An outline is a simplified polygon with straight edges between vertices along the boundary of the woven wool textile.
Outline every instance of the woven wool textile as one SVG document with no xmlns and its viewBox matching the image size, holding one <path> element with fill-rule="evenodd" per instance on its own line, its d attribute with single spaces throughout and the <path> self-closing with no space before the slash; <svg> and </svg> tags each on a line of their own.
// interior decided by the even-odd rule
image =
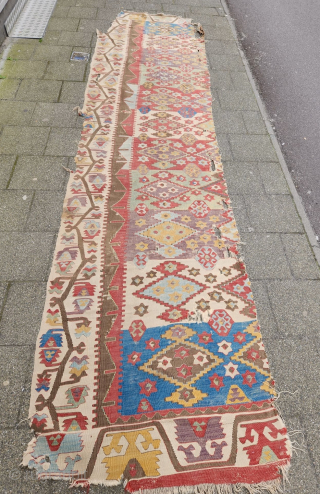
<svg viewBox="0 0 320 494">
<path fill-rule="evenodd" d="M 123 12 L 119 15 L 106 34 L 99 33 L 82 112 L 85 118 L 76 160 L 77 168 L 70 176 L 51 274 L 49 278 L 45 310 L 37 345 L 30 411 L 32 426 L 37 434 L 28 446 L 23 463 L 37 470 L 39 478 L 68 479 L 75 485 L 103 484 L 109 486 L 123 483 L 129 492 L 192 492 L 219 493 L 238 492 L 239 484 L 250 485 L 250 494 L 265 488 L 273 493 L 280 489 L 280 479 L 290 463 L 291 446 L 285 427 L 273 403 L 276 395 L 259 329 L 249 280 L 237 249 L 238 235 L 225 183 L 212 119 L 210 85 L 204 42 L 189 19 Z"/>
</svg>

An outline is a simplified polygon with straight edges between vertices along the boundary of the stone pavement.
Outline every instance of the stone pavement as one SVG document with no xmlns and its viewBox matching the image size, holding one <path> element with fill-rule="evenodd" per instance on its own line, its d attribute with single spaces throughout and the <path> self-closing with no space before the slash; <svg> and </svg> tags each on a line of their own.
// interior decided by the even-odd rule
<svg viewBox="0 0 320 494">
<path fill-rule="evenodd" d="M 214 118 L 228 185 L 241 238 L 243 254 L 251 280 L 271 367 L 279 391 L 290 391 L 281 395 L 278 404 L 289 430 L 299 432 L 292 436 L 303 450 L 294 455 L 287 492 L 291 494 L 315 494 L 320 492 L 320 435 L 319 412 L 320 405 L 319 370 L 320 286 L 319 271 L 260 112 L 225 13 L 219 0 L 176 0 L 161 4 L 138 0 L 58 0 L 43 40 L 8 39 L 4 47 L 5 61 L 0 82 L 0 303 L 0 421 L 1 433 L 0 494 L 55 494 L 68 492 L 68 483 L 50 481 L 38 482 L 33 473 L 19 468 L 23 452 L 31 436 L 27 420 L 35 343 L 42 313 L 47 279 L 61 214 L 68 173 L 60 165 L 72 168 L 82 121 L 71 109 L 82 104 L 89 64 L 69 61 L 72 50 L 92 53 L 95 43 L 95 29 L 106 31 L 120 9 L 173 13 L 193 18 L 204 26 L 212 84 Z M 93 487 L 89 490 L 94 494 L 123 492 L 122 488 Z"/>
</svg>

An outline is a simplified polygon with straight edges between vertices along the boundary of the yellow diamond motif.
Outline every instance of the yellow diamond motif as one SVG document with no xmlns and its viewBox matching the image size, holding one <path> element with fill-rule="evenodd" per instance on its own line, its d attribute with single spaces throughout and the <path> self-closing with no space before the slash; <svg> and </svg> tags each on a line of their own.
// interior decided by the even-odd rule
<svg viewBox="0 0 320 494">
<path fill-rule="evenodd" d="M 184 239 L 194 233 L 196 231 L 184 225 L 181 225 L 172 221 L 165 221 L 149 228 L 139 233 L 145 237 L 150 238 L 162 244 L 170 246 Z"/>
</svg>

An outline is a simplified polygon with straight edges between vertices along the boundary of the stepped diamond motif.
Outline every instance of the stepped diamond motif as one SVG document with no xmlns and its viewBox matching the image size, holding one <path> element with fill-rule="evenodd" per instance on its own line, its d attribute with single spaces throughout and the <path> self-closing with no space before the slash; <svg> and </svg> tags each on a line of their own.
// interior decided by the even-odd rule
<svg viewBox="0 0 320 494">
<path fill-rule="evenodd" d="M 191 234 L 196 233 L 196 231 L 184 225 L 181 225 L 175 222 L 171 221 L 166 221 L 148 228 L 145 230 L 139 233 L 139 235 L 152 239 L 161 244 L 169 246 L 173 245 L 190 236 Z"/>
</svg>

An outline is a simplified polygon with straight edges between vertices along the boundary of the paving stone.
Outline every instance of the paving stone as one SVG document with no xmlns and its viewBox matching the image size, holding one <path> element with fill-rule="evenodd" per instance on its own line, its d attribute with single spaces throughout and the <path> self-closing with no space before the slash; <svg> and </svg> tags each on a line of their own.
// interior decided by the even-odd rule
<svg viewBox="0 0 320 494">
<path fill-rule="evenodd" d="M 8 154 L 37 155 L 43 154 L 49 133 L 49 129 L 40 127 L 9 127 L 5 127 L 0 137 L 0 154 Z"/>
<path fill-rule="evenodd" d="M 82 19 L 95 19 L 97 16 L 98 8 L 80 7 L 70 7 L 68 14 L 68 17 Z M 100 10 L 104 11 L 106 9 L 98 9 Z"/>
<path fill-rule="evenodd" d="M 120 7 L 123 9 L 134 10 L 134 8 L 135 0 L 122 0 L 120 3 Z M 108 8 L 109 6 L 109 1 L 107 0 L 106 5 L 105 3 L 105 8 Z"/>
<path fill-rule="evenodd" d="M 65 46 L 43 45 L 42 44 L 37 47 L 33 56 L 34 60 L 57 61 L 62 61 L 64 62 L 69 61 L 72 51 L 72 47 Z"/>
<path fill-rule="evenodd" d="M 41 41 L 42 44 L 50 45 L 54 45 L 58 44 L 58 41 L 62 33 L 60 32 L 62 31 L 54 31 L 46 30 L 46 31 L 45 35 Z"/>
<path fill-rule="evenodd" d="M 90 7 L 102 8 L 106 6 L 108 7 L 110 6 L 110 2 L 108 0 L 107 4 L 105 0 L 90 0 Z M 88 1 L 86 0 L 76 0 L 75 5 L 77 7 L 88 7 Z"/>
<path fill-rule="evenodd" d="M 10 49 L 8 56 L 13 59 L 20 60 L 24 59 L 28 61 L 31 57 L 34 51 L 36 46 L 35 42 L 31 44 L 24 44 L 17 42 L 19 43 L 14 43 Z"/>
<path fill-rule="evenodd" d="M 6 188 L 10 178 L 13 171 L 13 167 L 16 159 L 16 157 L 11 155 L 4 155 L 0 156 L 0 185 L 1 189 L 5 189 Z"/>
<path fill-rule="evenodd" d="M 0 80 L 0 99 L 13 99 L 15 96 L 19 87 L 21 81 L 18 79 L 2 79 L 4 80 Z"/>
<path fill-rule="evenodd" d="M 53 128 L 51 131 L 45 153 L 46 155 L 57 156 L 75 156 L 80 138 L 81 133 L 80 129 L 60 128 Z"/>
<path fill-rule="evenodd" d="M 44 75 L 46 67 L 46 62 L 38 61 L 16 60 L 18 61 L 6 61 L 3 68 L 2 73 L 5 77 L 12 78 L 23 78 L 40 79 Z"/>
<path fill-rule="evenodd" d="M 66 179 L 69 174 L 61 166 L 68 167 L 68 160 L 66 157 L 32 156 L 22 156 L 18 158 L 10 183 L 9 189 L 27 189 L 56 191 L 57 190 L 64 190 L 65 188 Z"/>
<path fill-rule="evenodd" d="M 230 72 L 230 75 L 234 85 L 235 89 L 240 90 L 252 90 L 252 88 L 250 82 L 246 73 L 236 72 Z"/>
<path fill-rule="evenodd" d="M 174 4 L 179 5 L 186 5 L 204 7 L 221 7 L 221 4 L 220 0 L 174 0 Z"/>
<path fill-rule="evenodd" d="M 96 45 L 97 40 L 97 36 L 95 32 L 92 37 L 91 43 L 91 47 L 94 49 Z M 111 21 L 110 24 L 111 26 Z"/>
<path fill-rule="evenodd" d="M 264 281 L 253 281 L 251 284 L 253 295 L 257 310 L 257 316 L 261 329 L 262 334 L 262 338 L 278 338 L 282 336 L 278 330 L 276 321 L 272 311 L 271 305 L 269 300 L 267 288 Z"/>
<path fill-rule="evenodd" d="M 30 349 L 25 347 L 13 346 L 0 346 L 0 373 L 1 377 L 0 382 L 0 401 L 2 405 L 0 408 L 0 427 L 10 427 L 14 426 L 17 420 L 19 404 L 19 399 L 23 385 L 25 373 L 30 356 Z M 5 449 L 9 448 L 8 444 Z M 0 436 L 2 436 L 2 431 Z"/>
<path fill-rule="evenodd" d="M 151 0 L 149 0 L 145 3 L 144 1 L 138 1 L 140 0 L 136 1 L 135 0 L 134 7 L 136 11 L 153 12 L 151 11 L 159 12 L 159 7 L 161 11 L 161 4 Z M 107 4 L 107 8 L 108 8 L 110 4 Z"/>
<path fill-rule="evenodd" d="M 230 73 L 226 71 L 215 71 L 211 69 L 210 68 L 210 73 L 211 87 L 214 89 L 228 90 L 233 89 L 233 84 L 230 75 Z"/>
<path fill-rule="evenodd" d="M 192 17 L 192 13 L 191 13 L 189 8 L 188 7 L 184 7 L 180 5 L 176 5 L 162 4 L 162 7 L 159 3 L 159 12 L 162 12 L 170 14 L 174 14 L 181 17 L 186 17 L 190 18 Z"/>
<path fill-rule="evenodd" d="M 51 482 L 41 482 L 36 479 L 35 470 L 22 469 L 20 465 L 22 459 L 22 455 L 33 436 L 28 430 L 8 429 L 1 431 L 0 447 L 0 492 L 4 494 L 51 494 Z"/>
<path fill-rule="evenodd" d="M 86 46 L 90 47 L 92 36 L 92 32 L 68 32 L 64 31 L 59 38 L 59 40 L 57 44 L 62 45 L 73 46 L 77 45 Z"/>
<path fill-rule="evenodd" d="M 244 71 L 245 69 L 243 64 L 241 60 L 238 55 L 227 55 L 215 54 L 212 56 L 209 52 L 209 57 L 210 65 L 213 70 L 239 71 Z"/>
<path fill-rule="evenodd" d="M 264 335 L 263 339 L 268 357 L 271 373 L 276 383 L 276 390 L 285 392 L 279 396 L 282 398 L 277 401 L 277 407 L 286 421 L 290 417 L 299 416 L 302 411 L 303 403 L 301 399 L 301 386 L 303 386 L 307 378 L 300 353 L 302 348 L 307 349 L 302 339 L 297 338 L 291 339 L 279 338 L 281 339 L 268 338 Z"/>
<path fill-rule="evenodd" d="M 316 493 L 319 485 L 319 483 L 316 477 L 313 464 L 309 454 L 298 451 L 295 455 L 294 453 L 291 463 L 291 467 L 289 473 L 289 482 L 291 483 L 286 484 L 285 493 L 288 494 L 305 494 Z"/>
<path fill-rule="evenodd" d="M 79 19 L 71 18 L 56 18 L 52 17 L 49 21 L 47 28 L 50 31 L 69 31 L 67 32 L 73 31 L 77 31 L 77 30 L 79 23 Z"/>
<path fill-rule="evenodd" d="M 319 305 L 320 295 L 320 282 L 317 280 L 286 280 L 284 281 L 272 281 L 268 282 L 268 288 L 269 296 L 274 314 L 278 323 L 279 330 L 287 337 L 297 337 L 306 335 L 307 337 L 318 338 L 320 323 L 320 309 Z"/>
<path fill-rule="evenodd" d="M 36 474 L 34 470 L 25 469 L 21 469 L 21 476 L 17 484 L 17 490 L 12 492 L 12 494 L 19 492 L 19 494 L 52 494 L 52 488 L 53 481 L 43 480 L 38 480 Z M 69 487 L 67 483 L 66 487 Z M 9 494 L 10 491 L 7 491 Z"/>
<path fill-rule="evenodd" d="M 33 193 L 27 192 L 23 190 L 16 191 L 10 190 L 0 190 L 0 231 L 3 232 L 22 231 L 25 225 L 33 197 Z"/>
<path fill-rule="evenodd" d="M 113 21 L 117 16 L 121 10 L 129 10 L 133 11 L 136 10 L 132 5 L 129 7 L 125 7 L 121 1 L 118 8 L 116 5 L 112 5 L 112 9 L 108 7 L 106 8 L 99 8 L 97 13 L 96 18 L 100 20 L 102 19 L 106 19 L 110 21 Z M 160 3 L 159 5 L 159 11 L 163 10 L 162 9 Z"/>
<path fill-rule="evenodd" d="M 248 217 L 246 209 L 245 201 L 243 196 L 239 194 L 232 194 L 229 190 L 229 195 L 231 202 L 235 219 L 240 236 L 244 233 L 252 230 L 249 218 Z M 241 250 L 241 244 L 237 247 Z"/>
<path fill-rule="evenodd" d="M 65 192 L 55 192 L 54 196 L 45 191 L 37 191 L 35 195 L 26 225 L 26 231 L 39 231 L 43 232 L 48 231 L 57 232 L 60 225 L 64 198 L 65 196 Z"/>
<path fill-rule="evenodd" d="M 213 115 L 216 132 L 235 133 L 246 133 L 246 129 L 241 115 L 239 112 L 224 111 L 215 107 L 213 109 Z"/>
<path fill-rule="evenodd" d="M 54 10 L 52 16 L 52 17 L 57 18 L 64 18 L 68 17 L 68 12 L 69 14 L 70 7 L 68 6 L 57 5 Z"/>
<path fill-rule="evenodd" d="M 126 494 L 127 492 L 122 485 L 108 487 L 100 485 L 90 485 L 90 494 Z M 52 494 L 66 494 L 66 482 L 61 480 L 62 481 L 54 481 L 52 488 Z M 74 489 L 74 494 L 83 494 L 83 489 L 79 488 L 80 489 Z"/>
<path fill-rule="evenodd" d="M 68 168 L 74 171 L 76 170 L 77 166 L 75 162 L 75 157 L 69 157 Z"/>
<path fill-rule="evenodd" d="M 76 62 L 70 63 L 72 62 L 49 62 L 46 73 L 44 79 L 63 80 L 82 81 L 84 77 L 85 69 L 85 65 Z"/>
<path fill-rule="evenodd" d="M 233 90 L 231 91 L 218 91 L 219 98 L 220 102 L 222 108 L 233 111 L 240 110 L 257 110 L 258 108 L 256 100 L 252 92 L 250 91 L 237 91 Z M 242 113 L 245 115 L 245 112 Z"/>
<path fill-rule="evenodd" d="M 61 89 L 62 83 L 61 81 L 55 81 L 35 80 L 26 79 L 21 82 L 16 98 L 17 100 L 32 101 L 54 102 L 58 101 L 59 94 Z"/>
<path fill-rule="evenodd" d="M 40 126 L 40 125 L 52 127 L 82 127 L 83 118 L 79 117 L 77 113 L 74 109 L 74 104 L 58 103 L 38 103 L 36 107 L 32 118 L 31 125 Z"/>
<path fill-rule="evenodd" d="M 317 475 L 320 476 L 319 454 L 320 448 L 320 427 L 319 412 L 315 411 L 313 415 L 303 416 L 302 421 L 304 427 L 305 433 L 306 444 L 311 454 Z"/>
<path fill-rule="evenodd" d="M 106 32 L 108 30 L 109 26 L 108 21 L 104 19 L 100 20 L 101 19 L 92 20 L 94 19 L 81 19 L 79 25 L 78 31 L 81 32 L 95 33 L 97 29 L 102 32 Z"/>
<path fill-rule="evenodd" d="M 75 5 L 77 2 L 77 0 L 57 0 L 56 6 L 60 7 L 60 6 L 64 7 L 68 7 L 75 6 Z"/>
<path fill-rule="evenodd" d="M 246 200 L 248 215 L 255 230 L 255 231 L 272 232 L 304 232 L 303 227 L 297 213 L 291 196 L 287 195 L 262 195 L 260 196 L 247 196 L 245 200 Z"/>
<path fill-rule="evenodd" d="M 283 172 L 279 163 L 258 163 L 258 165 L 265 189 L 268 194 L 289 194 L 288 186 L 284 176 Z"/>
<path fill-rule="evenodd" d="M 242 246 L 241 250 L 244 254 L 244 257 L 250 279 L 254 280 L 281 279 L 287 279 L 292 277 L 291 273 L 279 234 L 247 233 L 241 234 L 241 240 L 246 244 Z"/>
<path fill-rule="evenodd" d="M 196 7 L 191 6 L 191 11 L 193 14 L 209 16 L 216 15 L 218 15 L 218 13 L 216 9 L 212 6 L 213 7 L 206 7 L 194 6 Z"/>
<path fill-rule="evenodd" d="M 12 283 L 9 289 L 5 306 L 2 315 L 0 326 L 0 345 L 29 345 L 34 343 L 40 328 L 42 314 L 44 306 L 46 290 L 46 283 L 30 283 Z"/>
<path fill-rule="evenodd" d="M 262 117 L 261 116 L 260 112 L 256 111 L 245 111 L 243 112 L 242 113 L 243 117 L 247 130 L 249 134 L 266 134 L 267 132 L 266 126 L 264 121 Z"/>
<path fill-rule="evenodd" d="M 2 100 L 0 103 L 0 121 L 5 125 L 26 125 L 30 122 L 35 107 L 35 103 L 31 102 L 18 101 Z"/>
<path fill-rule="evenodd" d="M 301 234 L 283 234 L 282 239 L 291 269 L 294 277 L 302 279 L 319 279 L 320 272 L 319 271 L 319 267 L 315 260 L 314 256 L 309 243 L 305 235 Z"/>
<path fill-rule="evenodd" d="M 224 162 L 224 168 L 225 176 L 229 193 L 234 194 L 250 194 L 259 196 L 264 193 L 263 185 L 257 165 L 254 163 L 232 162 Z"/>
<path fill-rule="evenodd" d="M 0 314 L 1 316 L 3 307 L 7 294 L 8 284 L 6 283 L 0 283 Z"/>
<path fill-rule="evenodd" d="M 224 40 L 218 39 L 209 39 L 207 40 L 206 41 L 206 52 L 209 56 L 213 58 L 216 54 L 228 54 L 233 55 L 238 54 L 238 49 L 235 41 Z"/>
<path fill-rule="evenodd" d="M 276 161 L 276 154 L 270 139 L 269 136 L 257 135 L 230 135 L 229 139 L 231 147 L 232 153 L 235 158 L 244 161 Z"/>
<path fill-rule="evenodd" d="M 47 279 L 48 275 L 48 269 L 51 264 L 52 252 L 55 241 L 55 234 L 47 232 L 39 234 L 39 232 L 35 233 L 27 233 L 13 232 L 8 236 L 0 236 L 0 252 L 5 252 L 5 255 L 1 256 L 0 261 L 0 281 L 10 281 L 19 280 L 23 281 L 34 280 L 43 281 Z"/>
<path fill-rule="evenodd" d="M 70 103 L 77 104 L 81 107 L 83 103 L 85 94 L 86 84 L 85 82 L 72 82 L 64 81 L 63 83 L 62 90 L 60 96 L 60 102 L 65 103 Z"/>
<path fill-rule="evenodd" d="M 221 155 L 223 161 L 226 160 L 232 160 L 233 158 L 231 151 L 230 145 L 228 140 L 228 136 L 223 134 L 217 131 L 217 135 L 218 143 Z"/>
<path fill-rule="evenodd" d="M 213 39 L 230 40 L 234 41 L 234 38 L 232 32 L 229 27 L 230 26 L 225 27 L 221 27 L 213 25 L 214 20 L 218 19 L 220 17 L 212 17 L 208 19 L 204 16 L 197 15 L 196 21 L 201 23 L 204 29 L 205 33 L 205 40 Z M 229 70 L 235 70 L 234 68 Z M 241 60 L 239 58 L 239 63 Z"/>
</svg>

